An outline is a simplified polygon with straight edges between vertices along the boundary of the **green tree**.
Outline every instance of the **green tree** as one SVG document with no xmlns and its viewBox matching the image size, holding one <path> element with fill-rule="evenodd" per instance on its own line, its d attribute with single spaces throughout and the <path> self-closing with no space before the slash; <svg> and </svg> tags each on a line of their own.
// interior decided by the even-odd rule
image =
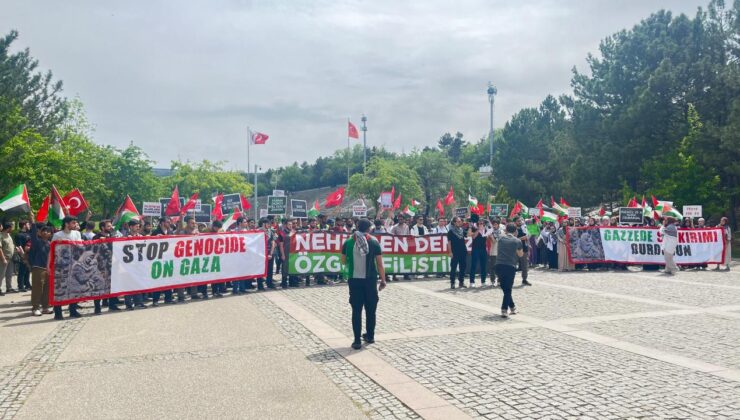
<svg viewBox="0 0 740 420">
<path fill-rule="evenodd" d="M 353 175 L 350 179 L 349 189 L 348 193 L 350 197 L 357 198 L 365 198 L 367 203 L 373 203 L 377 210 L 378 203 L 376 201 L 382 191 L 389 191 L 391 187 L 395 186 L 396 194 L 402 194 L 402 208 L 409 203 L 411 199 L 422 197 L 423 193 L 420 183 L 419 177 L 415 171 L 404 162 L 397 160 L 388 160 L 376 157 L 369 162 L 367 170 L 367 177 L 360 173 Z"/>
<path fill-rule="evenodd" d="M 173 161 L 171 166 L 172 174 L 164 179 L 164 185 L 170 189 L 178 186 L 180 193 L 189 195 L 199 191 L 201 200 L 205 201 L 209 200 L 219 192 L 228 193 L 241 193 L 249 197 L 252 193 L 252 185 L 248 183 L 242 174 L 236 171 L 230 171 L 223 169 L 223 162 L 211 162 L 207 160 L 198 163 Z"/>
</svg>

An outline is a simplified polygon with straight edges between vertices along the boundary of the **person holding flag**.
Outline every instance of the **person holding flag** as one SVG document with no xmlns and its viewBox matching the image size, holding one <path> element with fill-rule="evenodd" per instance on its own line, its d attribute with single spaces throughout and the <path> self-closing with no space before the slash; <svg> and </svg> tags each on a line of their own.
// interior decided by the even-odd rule
<svg viewBox="0 0 740 420">
<path fill-rule="evenodd" d="M 48 279 L 49 271 L 49 266 L 48 262 L 50 251 L 50 242 L 53 232 L 53 227 L 40 223 L 36 223 L 33 211 L 30 211 L 31 226 L 30 237 L 31 248 L 28 255 L 31 268 L 32 287 L 31 298 L 33 316 L 40 316 L 43 314 L 49 314 L 53 312 L 49 305 L 49 283 Z"/>
<path fill-rule="evenodd" d="M 63 229 L 53 234 L 51 242 L 57 241 L 70 241 L 81 242 L 82 238 L 79 229 L 79 224 L 77 218 L 73 216 L 65 216 L 62 220 L 62 228 Z M 69 316 L 75 318 L 79 318 L 82 316 L 78 311 L 78 305 L 74 303 L 68 306 Z M 57 305 L 54 308 L 54 320 L 63 320 L 62 308 Z M 55 292 L 50 290 L 50 294 Z"/>
</svg>

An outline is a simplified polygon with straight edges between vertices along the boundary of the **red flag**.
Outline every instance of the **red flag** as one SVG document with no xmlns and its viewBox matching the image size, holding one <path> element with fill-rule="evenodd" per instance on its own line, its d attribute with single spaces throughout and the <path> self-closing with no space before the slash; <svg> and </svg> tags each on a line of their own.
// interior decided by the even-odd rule
<svg viewBox="0 0 740 420">
<path fill-rule="evenodd" d="M 172 192 L 170 200 L 167 205 L 165 211 L 165 216 L 178 216 L 180 213 L 180 208 L 179 191 L 177 185 Z"/>
<path fill-rule="evenodd" d="M 68 209 L 68 213 L 72 216 L 77 216 L 88 208 L 88 204 L 79 190 L 80 189 L 74 189 L 68 193 L 63 199 Z"/>
<path fill-rule="evenodd" d="M 451 205 L 453 202 L 454 204 L 454 192 L 453 187 L 452 185 L 445 199 L 445 205 Z"/>
<path fill-rule="evenodd" d="M 242 211 L 246 211 L 252 208 L 251 204 L 243 194 L 240 194 L 240 199 L 241 203 Z"/>
<path fill-rule="evenodd" d="M 180 214 L 184 214 L 188 211 L 194 209 L 196 205 L 196 203 L 198 199 L 199 194 L 196 191 L 190 198 L 180 210 Z"/>
<path fill-rule="evenodd" d="M 539 217 L 542 217 L 544 214 L 544 206 L 542 200 L 543 199 L 540 199 L 535 207 L 539 209 Z"/>
<path fill-rule="evenodd" d="M 345 193 L 345 188 L 340 186 L 337 190 L 331 193 L 326 197 L 326 201 L 325 206 L 326 208 L 333 207 L 340 205 L 343 201 Z"/>
<path fill-rule="evenodd" d="M 220 193 L 213 199 L 214 203 L 214 207 L 212 211 L 212 215 L 215 220 L 217 220 L 221 221 L 224 217 L 222 207 L 223 200 L 224 198 L 223 193 Z"/>
<path fill-rule="evenodd" d="M 359 133 L 357 127 L 349 121 L 348 122 L 348 137 L 356 139 L 359 139 Z"/>
<path fill-rule="evenodd" d="M 391 192 L 391 202 L 394 202 L 395 198 L 395 187 L 393 184 Z"/>
<path fill-rule="evenodd" d="M 560 204 L 567 207 L 571 207 L 570 206 L 563 198 L 562 196 L 560 199 Z"/>
<path fill-rule="evenodd" d="M 641 204 L 642 203 L 641 207 L 644 209 L 646 206 L 646 201 L 644 195 L 642 196 L 642 200 Z"/>
<path fill-rule="evenodd" d="M 633 197 L 629 202 L 627 207 L 634 208 L 635 208 L 639 207 L 637 203 L 636 196 L 633 196 Z"/>
<path fill-rule="evenodd" d="M 444 207 L 442 204 L 441 199 L 438 199 L 436 206 L 437 211 L 438 210 L 440 218 L 441 217 L 443 217 L 445 213 L 444 211 Z"/>
<path fill-rule="evenodd" d="M 520 213 L 522 209 L 519 201 L 517 201 L 510 214 L 510 218 L 513 218 Z"/>
<path fill-rule="evenodd" d="M 485 210 L 485 209 L 482 203 L 480 203 L 476 206 L 471 206 L 470 208 L 470 212 L 473 214 L 479 215 L 479 216 L 484 214 Z"/>
<path fill-rule="evenodd" d="M 604 206 L 602 205 L 599 211 L 599 216 L 602 217 L 604 216 L 606 212 Z"/>
<path fill-rule="evenodd" d="M 263 133 L 259 132 L 252 132 L 252 131 L 248 129 L 248 132 L 249 140 L 251 144 L 260 145 L 265 144 L 269 138 L 269 136 Z"/>
<path fill-rule="evenodd" d="M 396 198 L 393 204 L 393 210 L 399 209 L 401 205 L 401 200 L 402 194 L 399 193 L 399 194 Z"/>
<path fill-rule="evenodd" d="M 44 199 L 36 215 L 36 221 L 39 222 L 46 222 L 48 218 L 49 207 L 50 203 L 50 197 L 48 194 Z"/>
</svg>

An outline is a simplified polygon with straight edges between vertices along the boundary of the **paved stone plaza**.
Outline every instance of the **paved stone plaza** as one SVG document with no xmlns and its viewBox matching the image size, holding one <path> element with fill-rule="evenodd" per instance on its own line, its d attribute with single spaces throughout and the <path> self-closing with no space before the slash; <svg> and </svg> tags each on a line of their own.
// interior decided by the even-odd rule
<svg viewBox="0 0 740 420">
<path fill-rule="evenodd" d="M 426 278 L 391 283 L 380 295 L 376 343 L 359 351 L 349 350 L 352 335 L 346 285 L 322 286 L 258 293 L 93 317 L 91 303 L 84 308 L 85 318 L 55 322 L 50 316 L 30 317 L 29 294 L 10 294 L 0 299 L 0 418 L 414 418 L 687 418 L 740 418 L 740 270 L 736 265 L 733 272 L 685 271 L 673 277 L 642 271 L 558 273 L 536 270 L 530 274 L 533 287 L 515 287 L 514 298 L 520 313 L 506 320 L 500 317 L 501 290 L 488 287 L 450 290 L 448 280 Z"/>
</svg>

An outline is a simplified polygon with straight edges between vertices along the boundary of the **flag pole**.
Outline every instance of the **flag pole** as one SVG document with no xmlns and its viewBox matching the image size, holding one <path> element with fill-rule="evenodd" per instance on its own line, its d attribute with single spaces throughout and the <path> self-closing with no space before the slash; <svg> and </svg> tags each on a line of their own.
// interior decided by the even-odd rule
<svg viewBox="0 0 740 420">
<path fill-rule="evenodd" d="M 247 153 L 247 180 L 249 180 L 250 168 L 250 156 L 251 136 L 251 132 L 249 126 L 247 128 L 248 132 Z"/>
<path fill-rule="evenodd" d="M 347 187 L 349 187 L 350 171 L 350 145 L 349 128 L 347 131 L 347 183 Z M 348 129 L 350 122 L 350 118 L 348 118 Z"/>
</svg>

